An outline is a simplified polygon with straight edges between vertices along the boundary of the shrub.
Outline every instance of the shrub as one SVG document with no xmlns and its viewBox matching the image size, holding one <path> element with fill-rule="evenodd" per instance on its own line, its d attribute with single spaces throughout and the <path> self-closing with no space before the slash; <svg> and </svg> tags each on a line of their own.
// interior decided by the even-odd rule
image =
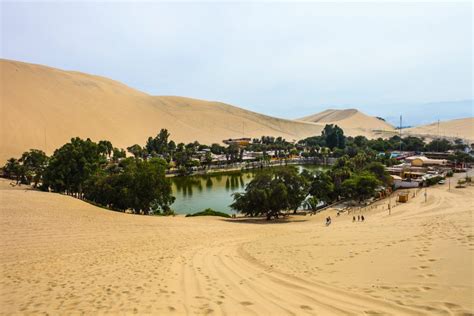
<svg viewBox="0 0 474 316">
<path fill-rule="evenodd" d="M 216 216 L 229 218 L 231 217 L 229 214 L 221 212 L 216 211 L 210 208 L 208 208 L 203 211 L 192 214 L 187 214 L 186 217 L 205 216 Z"/>
<path fill-rule="evenodd" d="M 441 180 L 444 178 L 440 176 L 435 176 L 437 177 L 433 177 L 426 180 L 427 187 L 428 186 L 434 185 L 436 184 Z"/>
</svg>

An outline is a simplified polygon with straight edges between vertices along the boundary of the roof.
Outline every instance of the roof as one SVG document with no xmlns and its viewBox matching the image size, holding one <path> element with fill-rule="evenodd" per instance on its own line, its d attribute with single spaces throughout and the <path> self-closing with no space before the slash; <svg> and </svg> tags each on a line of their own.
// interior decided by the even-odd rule
<svg viewBox="0 0 474 316">
<path fill-rule="evenodd" d="M 425 164 L 443 164 L 447 163 L 447 160 L 443 159 L 431 159 L 424 156 L 413 156 L 405 158 L 406 160 L 411 162 L 415 160 L 420 160 Z"/>
</svg>

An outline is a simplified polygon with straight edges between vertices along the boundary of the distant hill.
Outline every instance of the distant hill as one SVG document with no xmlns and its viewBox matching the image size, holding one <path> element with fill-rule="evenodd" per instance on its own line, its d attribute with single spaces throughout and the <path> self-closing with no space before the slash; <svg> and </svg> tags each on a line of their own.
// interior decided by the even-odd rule
<svg viewBox="0 0 474 316">
<path fill-rule="evenodd" d="M 448 101 L 424 103 L 414 103 L 392 104 L 381 105 L 381 106 L 394 109 L 393 115 L 384 116 L 384 118 L 395 126 L 399 126 L 399 119 L 400 115 L 403 115 L 403 124 L 406 125 L 417 126 L 429 124 L 438 119 L 445 121 L 474 116 L 474 104 L 473 100 L 459 100 L 457 101 Z M 373 113 L 377 113 L 377 109 L 373 109 Z"/>
<path fill-rule="evenodd" d="M 322 112 L 301 118 L 298 120 L 303 121 L 316 123 L 324 125 L 327 124 L 336 124 L 344 130 L 346 134 L 352 136 L 363 135 L 369 138 L 378 137 L 378 136 L 383 137 L 396 132 L 393 126 L 380 118 L 369 116 L 355 109 L 345 109 L 341 110 L 335 109 L 329 109 Z"/>
<path fill-rule="evenodd" d="M 166 128 L 170 131 L 172 139 L 178 142 L 189 142 L 197 140 L 202 143 L 210 144 L 230 138 L 241 137 L 281 136 L 291 141 L 320 134 L 322 127 L 317 124 L 276 118 L 241 109 L 227 104 L 181 97 L 163 96 L 152 96 L 129 87 L 119 82 L 102 77 L 71 71 L 66 71 L 44 66 L 8 60 L 0 60 L 1 89 L 0 154 L 0 166 L 8 157 L 17 156 L 31 148 L 41 149 L 51 154 L 53 150 L 64 144 L 72 137 L 79 136 L 84 138 L 88 137 L 96 141 L 103 139 L 110 140 L 115 146 L 125 148 L 136 143 L 144 144 L 149 136 L 155 136 L 161 128 Z"/>
<path fill-rule="evenodd" d="M 474 142 L 474 116 L 469 118 L 457 119 L 445 121 L 440 121 L 438 127 L 438 122 L 411 128 L 403 129 L 403 133 L 407 134 L 423 136 L 430 139 L 441 137 L 454 138 L 460 138 L 468 141 L 469 142 Z"/>
</svg>

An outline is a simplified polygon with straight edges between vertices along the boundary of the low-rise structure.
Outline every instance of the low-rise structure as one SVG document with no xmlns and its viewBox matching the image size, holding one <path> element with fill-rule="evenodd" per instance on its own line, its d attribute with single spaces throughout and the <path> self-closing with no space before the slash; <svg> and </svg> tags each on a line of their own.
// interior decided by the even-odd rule
<svg viewBox="0 0 474 316">
<path fill-rule="evenodd" d="M 412 167 L 419 167 L 438 166 L 443 166 L 447 165 L 448 161 L 445 159 L 432 159 L 428 158 L 425 156 L 413 156 L 405 158 L 405 161 L 410 163 Z"/>
</svg>

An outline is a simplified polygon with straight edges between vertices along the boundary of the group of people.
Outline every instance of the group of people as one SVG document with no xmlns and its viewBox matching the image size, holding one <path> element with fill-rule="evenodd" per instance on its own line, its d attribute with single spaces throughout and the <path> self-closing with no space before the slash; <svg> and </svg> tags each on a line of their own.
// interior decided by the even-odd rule
<svg viewBox="0 0 474 316">
<path fill-rule="evenodd" d="M 357 221 L 362 221 L 363 222 L 365 220 L 364 215 L 358 215 L 357 217 Z M 354 215 L 353 217 L 353 222 L 354 222 L 356 221 L 356 217 Z"/>
<path fill-rule="evenodd" d="M 365 219 L 364 215 L 358 215 L 356 219 L 356 216 L 353 216 L 353 222 L 357 221 L 361 221 L 364 222 L 365 220 Z M 329 226 L 331 223 L 331 217 L 329 216 L 327 217 L 326 218 L 326 226 Z"/>
</svg>

